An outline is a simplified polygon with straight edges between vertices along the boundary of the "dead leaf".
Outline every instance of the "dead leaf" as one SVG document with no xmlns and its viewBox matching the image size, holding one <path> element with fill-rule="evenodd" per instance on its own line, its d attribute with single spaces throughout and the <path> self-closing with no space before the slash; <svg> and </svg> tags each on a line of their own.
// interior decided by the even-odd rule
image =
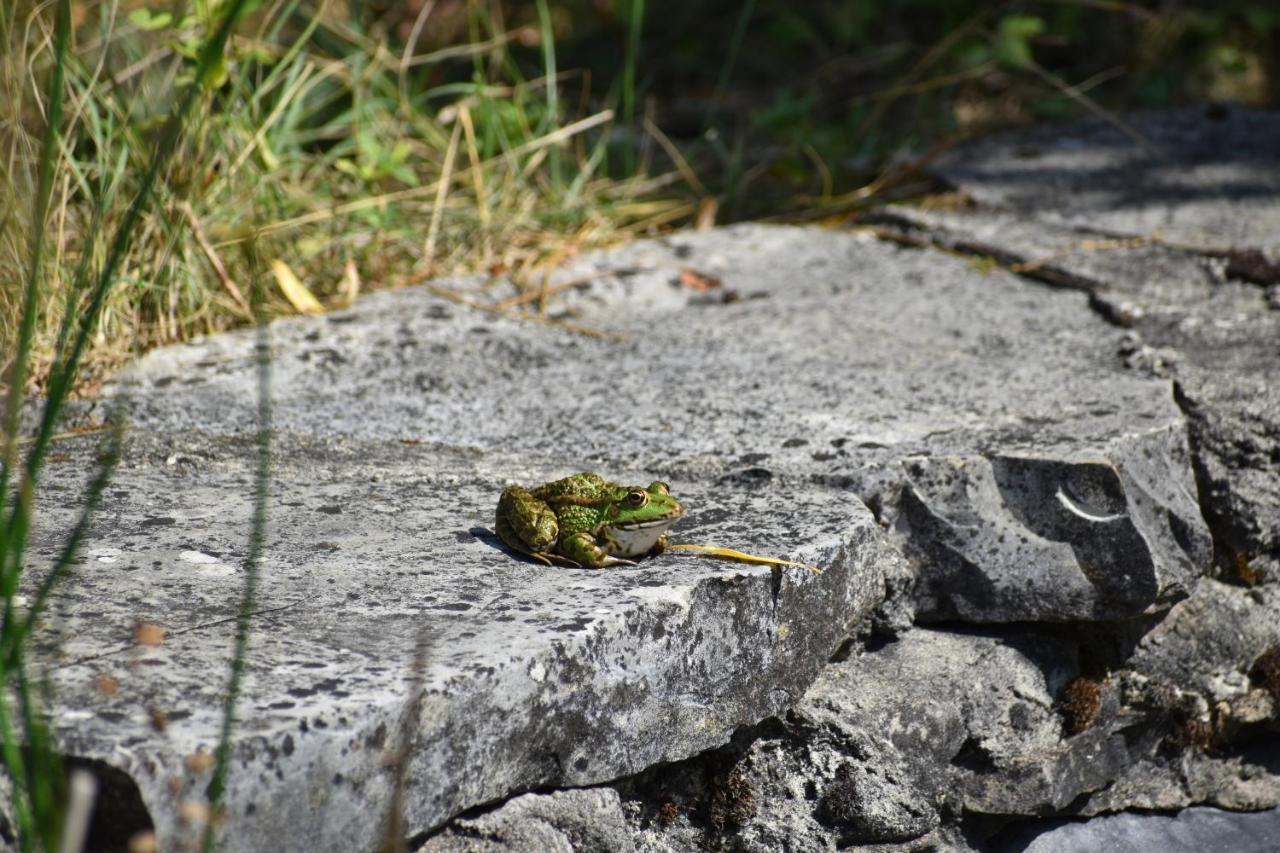
<svg viewBox="0 0 1280 853">
<path fill-rule="evenodd" d="M 203 773 L 213 768 L 215 761 L 213 754 L 202 747 L 195 752 L 184 757 L 184 765 L 189 772 L 197 774 Z"/>
<path fill-rule="evenodd" d="M 147 709 L 151 726 L 156 732 L 161 733 L 165 732 L 169 723 L 169 717 L 166 712 L 154 706 L 150 706 Z"/>
<path fill-rule="evenodd" d="M 137 645 L 150 646 L 160 646 L 165 639 L 166 631 L 162 625 L 151 622 L 139 622 L 134 625 L 134 638 Z"/>
<path fill-rule="evenodd" d="M 698 231 L 705 231 L 709 230 L 715 226 L 718 211 L 719 203 L 717 198 L 708 196 L 702 199 L 699 203 L 698 210 L 696 215 L 694 228 Z"/>
<path fill-rule="evenodd" d="M 289 266 L 283 260 L 277 259 L 271 261 L 271 269 L 283 294 L 298 313 L 312 315 L 323 313 L 324 309 L 322 305 L 315 297 L 301 282 Z"/>
<path fill-rule="evenodd" d="M 344 274 L 340 289 L 342 307 L 350 307 L 358 297 L 361 286 L 361 282 L 357 267 L 353 261 L 348 259 L 344 268 Z"/>
<path fill-rule="evenodd" d="M 697 292 L 705 293 L 722 287 L 723 283 L 720 277 L 696 271 L 690 268 L 682 268 L 679 273 L 679 281 L 682 286 Z"/>
<path fill-rule="evenodd" d="M 94 683 L 96 690 L 102 695 L 106 697 L 111 697 L 116 696 L 119 692 L 119 683 L 117 679 L 107 674 L 100 674 L 95 677 Z"/>
<path fill-rule="evenodd" d="M 184 823 L 195 825 L 202 825 L 209 822 L 211 811 L 207 802 L 203 800 L 189 799 L 182 802 L 179 807 L 179 816 Z"/>
<path fill-rule="evenodd" d="M 722 547 L 691 544 L 672 544 L 666 546 L 667 550 L 677 550 L 692 551 L 714 557 L 752 564 L 803 568 L 815 574 L 821 574 L 823 569 L 808 564 L 776 558 L 754 555 Z"/>
</svg>

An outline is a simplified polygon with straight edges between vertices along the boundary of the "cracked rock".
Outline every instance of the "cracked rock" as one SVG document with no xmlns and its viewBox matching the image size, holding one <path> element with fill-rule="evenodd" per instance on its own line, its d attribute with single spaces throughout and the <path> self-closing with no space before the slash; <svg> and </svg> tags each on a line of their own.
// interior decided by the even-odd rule
<svg viewBox="0 0 1280 853">
<path fill-rule="evenodd" d="M 517 796 L 493 810 L 480 815 L 456 819 L 443 831 L 429 838 L 417 850 L 423 853 L 520 853 L 524 851 L 545 851 L 549 853 L 630 853 L 635 849 L 625 824 L 618 793 L 606 787 Z"/>
</svg>

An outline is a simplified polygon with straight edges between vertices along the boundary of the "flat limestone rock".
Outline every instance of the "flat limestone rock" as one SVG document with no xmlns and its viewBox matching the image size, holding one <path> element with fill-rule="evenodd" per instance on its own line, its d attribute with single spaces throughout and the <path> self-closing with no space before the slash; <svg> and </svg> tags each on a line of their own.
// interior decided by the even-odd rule
<svg viewBox="0 0 1280 853">
<path fill-rule="evenodd" d="M 1199 853 L 1206 850 L 1229 850 L 1235 853 L 1268 853 L 1280 848 L 1280 809 L 1248 814 L 1231 813 L 1211 808 L 1195 807 L 1172 815 L 1129 813 L 1105 816 L 1081 823 L 1052 822 L 1046 827 L 1030 827 L 1024 832 L 1013 837 L 997 849 L 1000 853 L 1089 853 L 1103 850 L 1118 853 L 1145 853 L 1154 849 L 1171 853 Z"/>
<path fill-rule="evenodd" d="M 1207 562 L 1208 538 L 1197 506 L 1181 416 L 1168 379 L 1127 369 L 1115 355 L 1124 335 L 1089 311 L 1086 294 L 1030 286 L 1017 276 L 857 234 L 794 228 L 746 226 L 644 243 L 576 260 L 564 278 L 590 277 L 538 322 L 471 309 L 424 289 L 375 294 L 346 311 L 271 326 L 275 458 L 271 527 L 231 787 L 228 849 L 369 849 L 390 802 L 401 732 L 412 732 L 405 797 L 408 835 L 432 830 L 469 808 L 534 788 L 593 785 L 725 744 L 731 733 L 792 707 L 841 642 L 882 598 L 903 547 L 922 581 L 921 617 L 1007 623 L 1130 618 L 1166 608 L 1188 593 Z M 56 726 L 66 752 L 125 770 L 164 839 L 183 837 L 181 802 L 204 791 L 199 747 L 213 747 L 247 543 L 257 385 L 252 331 L 152 352 L 114 386 L 114 400 L 132 404 L 133 441 L 87 545 L 83 576 L 59 599 Z M 560 571 L 511 557 L 488 534 L 497 493 L 507 482 L 537 483 L 578 470 L 598 470 L 611 478 L 666 479 L 690 510 L 675 539 L 801 559 L 827 568 L 822 576 L 664 555 L 633 570 Z M 38 555 L 50 559 L 70 521 L 97 444 L 80 438 L 48 470 Z M 910 796 L 880 818 L 882 836 L 932 824 Z M 437 282 L 465 301 L 493 300 L 483 281 Z M 164 643 L 139 648 L 131 632 L 138 621 L 164 625 Z M 680 283 L 685 268 L 724 282 L 702 293 Z M 415 704 L 412 672 L 422 658 L 423 700 Z M 854 773 L 849 790 L 873 790 Z"/>
<path fill-rule="evenodd" d="M 1032 278 L 1088 292 L 1093 309 L 1117 325 L 1131 330 L 1116 352 L 1133 369 L 1176 379 L 1177 398 L 1186 418 L 1200 498 L 1214 534 L 1228 561 L 1276 560 L 1280 550 L 1280 480 L 1273 460 L 1280 451 L 1280 387 L 1272 379 L 1280 370 L 1280 316 L 1263 287 L 1233 277 L 1226 261 L 1156 243 L 1109 240 L 1098 234 L 1057 226 L 1009 212 L 978 207 L 954 211 L 932 211 L 898 207 L 879 217 L 879 222 L 907 238 L 997 260 Z"/>
<path fill-rule="evenodd" d="M 824 568 L 822 575 L 664 554 L 632 568 L 593 570 L 548 567 L 509 555 L 487 530 L 503 481 L 548 479 L 571 469 L 491 454 L 282 436 L 275 451 L 270 534 L 255 615 L 229 795 L 225 850 L 373 850 L 390 806 L 396 756 L 407 748 L 406 836 L 424 832 L 463 810 L 529 788 L 594 784 L 718 746 L 736 729 L 782 711 L 804 691 L 837 644 L 883 595 L 882 565 L 891 558 L 867 509 L 821 489 L 775 483 L 763 488 L 722 490 L 676 480 L 671 485 L 690 510 L 676 536 L 793 557 Z M 139 434 L 131 439 L 82 561 L 48 619 L 56 638 L 53 722 L 62 750 L 79 760 L 100 761 L 127 772 L 167 849 L 196 836 L 181 820 L 184 800 L 201 797 L 208 780 L 244 570 L 252 479 L 249 442 L 192 433 Z M 34 562 L 54 554 L 76 511 L 75 487 L 93 466 L 94 440 L 60 442 Z"/>
<path fill-rule="evenodd" d="M 562 274 L 591 284 L 565 298 L 559 318 L 607 337 L 481 314 L 422 291 L 375 295 L 344 313 L 274 325 L 276 424 L 282 430 L 339 434 L 371 440 L 413 440 L 530 453 L 558 452 L 592 466 L 636 467 L 669 477 L 723 478 L 726 489 L 783 475 L 805 477 L 845 488 L 872 505 L 928 573 L 921 615 L 992 622 L 1118 618 L 1168 607 L 1184 595 L 1208 558 L 1209 540 L 1197 508 L 1183 422 L 1167 380 L 1126 370 L 1115 354 L 1123 336 L 1087 310 L 1085 295 L 1034 288 L 1005 272 L 985 273 L 958 259 L 901 248 L 858 234 L 783 227 L 743 226 L 643 243 L 581 259 Z M 252 337 L 241 333 L 149 355 L 120 385 L 134 392 L 137 423 L 150 428 L 205 423 L 209 429 L 244 430 L 253 418 Z M 718 278 L 722 286 L 704 294 L 680 285 L 682 269 Z M 490 299 L 482 284 L 446 282 L 466 300 Z M 1029 560 L 1047 566 L 1032 595 L 1024 590 Z"/>
<path fill-rule="evenodd" d="M 1138 237 L 1158 235 L 1167 242 L 1207 250 L 1255 249 L 1280 262 L 1280 151 L 1274 143 L 1280 132 L 1280 114 L 1214 106 L 1151 112 L 1122 117 L 1123 126 L 1101 120 L 993 137 L 961 148 L 942 157 L 930 168 L 983 205 L 999 207 L 1046 222 Z"/>
<path fill-rule="evenodd" d="M 1157 142 L 1158 157 L 1111 127 L 1094 123 L 1001 136 L 959 149 L 937 164 L 937 173 L 978 204 L 955 211 L 894 210 L 887 218 L 922 240 L 997 259 L 1032 278 L 1087 290 L 1098 313 L 1134 331 L 1123 355 L 1130 363 L 1177 379 L 1179 401 L 1186 414 L 1201 498 L 1224 560 L 1280 569 L 1280 480 L 1274 463 L 1280 450 L 1280 390 L 1273 380 L 1280 368 L 1280 206 L 1280 151 L 1273 142 L 1280 132 L 1280 114 L 1213 108 L 1147 114 L 1131 120 L 1138 132 Z"/>
</svg>

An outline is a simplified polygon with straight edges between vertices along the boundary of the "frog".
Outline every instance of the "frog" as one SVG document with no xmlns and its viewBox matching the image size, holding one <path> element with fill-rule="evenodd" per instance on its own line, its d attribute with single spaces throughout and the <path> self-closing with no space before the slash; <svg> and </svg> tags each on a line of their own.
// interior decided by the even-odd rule
<svg viewBox="0 0 1280 853">
<path fill-rule="evenodd" d="M 594 472 L 582 472 L 532 488 L 512 484 L 503 490 L 498 503 L 495 530 L 500 540 L 510 548 L 549 565 L 556 563 L 592 568 L 637 564 L 627 558 L 661 553 L 667 545 L 667 529 L 683 515 L 684 509 L 665 483 L 657 480 L 646 487 L 624 485 L 608 481 Z"/>
</svg>

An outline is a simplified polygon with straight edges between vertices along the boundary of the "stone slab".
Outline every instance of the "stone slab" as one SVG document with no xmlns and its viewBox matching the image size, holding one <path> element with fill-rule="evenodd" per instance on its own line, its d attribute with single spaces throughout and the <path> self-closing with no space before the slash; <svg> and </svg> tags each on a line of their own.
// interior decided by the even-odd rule
<svg viewBox="0 0 1280 853">
<path fill-rule="evenodd" d="M 899 572 L 892 542 L 905 548 L 922 583 L 921 617 L 996 622 L 1130 618 L 1167 608 L 1190 591 L 1207 561 L 1208 540 L 1195 499 L 1182 422 L 1168 379 L 1129 369 L 1115 356 L 1125 334 L 1089 311 L 1086 294 L 1042 288 L 940 253 L 906 249 L 859 234 L 781 227 L 746 226 L 643 243 L 578 260 L 560 275 L 593 279 L 537 323 L 456 305 L 427 289 L 375 294 L 344 312 L 272 325 L 274 419 L 278 444 L 268 560 L 233 781 L 227 848 L 345 849 L 373 844 L 392 789 L 387 759 L 412 708 L 409 675 L 418 645 L 426 643 L 426 689 L 409 764 L 408 833 L 426 832 L 466 809 L 535 787 L 591 785 L 695 754 L 792 705 Z M 244 331 L 145 356 L 112 390 L 132 402 L 133 442 L 86 552 L 85 574 L 56 605 L 62 626 L 55 720 L 67 751 L 127 771 L 165 838 L 181 837 L 180 801 L 201 792 L 204 778 L 184 758 L 213 742 L 246 541 L 255 410 L 254 333 Z M 485 539 L 496 495 L 507 481 L 532 483 L 588 468 L 616 477 L 668 480 L 691 511 L 676 537 L 827 564 L 822 576 L 662 557 L 635 570 L 565 573 L 514 559 Z M 46 557 L 69 522 L 96 444 L 76 438 L 49 468 L 40 548 Z M 436 283 L 483 305 L 508 294 L 497 285 L 464 280 Z M 170 634 L 159 647 L 139 649 L 129 638 L 138 620 L 164 623 Z M 721 277 L 724 287 L 701 294 L 679 284 L 684 267 Z M 916 814 L 909 799 L 885 831 Z"/>
<path fill-rule="evenodd" d="M 1233 853 L 1268 853 L 1280 848 L 1280 809 L 1248 814 L 1232 813 L 1210 808 L 1197 807 L 1184 810 L 1174 815 L 1129 813 L 1102 817 L 1083 822 L 1055 824 L 1043 829 L 1030 829 L 999 848 L 1000 853 L 1146 853 L 1156 849 L 1168 853 L 1201 853 L 1208 850 L 1229 850 Z"/>
<path fill-rule="evenodd" d="M 647 242 L 582 259 L 561 272 L 566 279 L 593 279 L 558 303 L 556 317 L 621 338 L 600 338 L 468 310 L 421 291 L 374 295 L 348 312 L 276 325 L 276 423 L 281 430 L 340 434 L 372 440 L 416 440 L 529 453 L 556 452 L 581 464 L 635 466 L 674 478 L 802 476 L 846 488 L 870 504 L 920 556 L 956 552 L 951 561 L 916 560 L 928 576 L 920 612 L 932 617 L 998 621 L 1116 618 L 1170 606 L 1208 561 L 1208 539 L 1195 500 L 1182 419 L 1166 380 L 1127 370 L 1115 355 L 1121 335 L 1087 311 L 1084 295 L 1033 288 L 1006 272 L 983 273 L 961 259 L 902 249 L 860 234 L 782 227 L 744 226 Z M 208 429 L 244 430 L 253 418 L 251 337 L 228 335 L 146 357 L 121 385 L 137 396 L 137 421 L 149 429 L 204 423 Z M 679 285 L 681 270 L 690 268 L 723 280 L 719 293 L 701 294 Z M 492 301 L 492 286 L 462 281 L 445 283 L 476 302 Z M 1048 567 L 1033 595 L 1022 590 L 1029 558 Z M 965 486 L 955 472 L 994 466 L 1000 471 Z M 898 513 L 904 490 L 917 513 Z"/>
<path fill-rule="evenodd" d="M 1088 292 L 1092 308 L 1115 325 L 1132 330 L 1117 352 L 1134 369 L 1177 379 L 1177 400 L 1186 416 L 1201 502 L 1226 562 L 1258 560 L 1263 566 L 1280 552 L 1280 477 L 1275 476 L 1275 459 L 1280 450 L 1280 387 L 1272 378 L 1280 372 L 1280 318 L 1267 289 L 1235 277 L 1227 260 L 1157 242 L 1108 239 L 1104 234 L 1079 227 L 1068 228 L 1033 215 L 984 207 L 955 210 L 922 210 L 899 206 L 879 216 L 878 221 L 907 238 L 976 256 L 993 258 L 1030 278 Z M 1224 189 L 1217 200 L 1225 218 L 1235 203 Z"/>
<path fill-rule="evenodd" d="M 1266 546 L 1268 490 L 1276 487 L 1266 378 L 1274 372 L 1272 297 L 1241 269 L 1234 249 L 1271 248 L 1276 218 L 1274 118 L 1230 111 L 1213 119 L 1231 127 L 1206 133 L 1195 112 L 1132 121 L 1164 154 L 1152 158 L 1100 127 L 1057 129 L 977 144 L 954 155 L 940 167 L 978 204 L 958 211 L 896 211 L 886 218 L 932 268 L 925 280 L 969 329 L 987 337 L 976 345 L 998 382 L 1013 377 L 1015 413 L 1042 397 L 1007 368 L 1007 356 L 1046 364 L 1026 349 L 1004 354 L 991 345 L 1003 326 L 1015 328 L 1013 348 L 1025 345 L 1032 328 L 1010 319 L 1001 265 L 1020 276 L 1024 294 L 1050 313 L 1048 328 L 1071 340 L 1079 314 L 1053 312 L 1044 284 L 1094 320 L 1072 364 L 1113 367 L 1135 379 L 1175 380 L 1182 419 L 1162 429 L 1085 433 L 1082 444 L 1055 443 L 1051 426 L 1024 434 L 1053 448 L 1045 457 L 1005 449 L 1019 441 L 1013 430 L 994 429 L 960 332 L 950 349 L 921 340 L 946 328 L 900 292 L 903 280 L 889 271 L 847 308 L 834 290 L 829 304 L 848 323 L 885 304 L 903 306 L 902 325 L 883 325 L 935 361 L 900 360 L 919 397 L 936 393 L 921 377 L 961 364 L 948 378 L 974 419 L 967 431 L 943 429 L 913 447 L 905 440 L 839 445 L 812 458 L 830 469 L 813 471 L 803 459 L 751 459 L 759 469 L 798 471 L 863 495 L 913 560 L 919 617 L 998 621 L 989 614 L 1024 612 L 1029 621 L 1010 626 L 942 624 L 886 634 L 864 629 L 787 715 L 740 733 L 729 747 L 609 785 L 622 802 L 607 797 L 611 826 L 622 811 L 637 849 L 826 850 L 859 843 L 869 850 L 989 848 L 1013 816 L 1143 809 L 1177 810 L 1195 802 L 1258 810 L 1277 803 L 1276 701 L 1253 671 L 1258 655 L 1276 644 L 1277 586 L 1242 571 L 1230 584 L 1184 575 L 1180 591 L 1094 623 L 1079 621 L 1090 610 L 1069 598 L 1071 558 L 1058 558 L 1051 543 L 1070 544 L 1077 569 L 1111 564 L 1158 526 L 1142 518 L 1203 500 L 1220 545 Z M 1078 832 L 1083 850 L 1124 839 L 1114 826 L 1143 823 L 1138 849 L 1187 847 L 1183 816 L 1120 815 L 1047 835 L 1049 850 Z M 707 258 L 703 239 L 676 238 L 673 262 L 660 244 L 643 244 L 641 261 L 610 286 L 643 289 L 645 269 L 710 266 L 730 283 L 756 280 L 736 271 L 734 249 Z M 1192 513 L 1177 509 L 1162 537 L 1194 567 L 1204 566 L 1203 529 Z M 805 292 L 815 275 L 807 246 L 797 244 L 774 261 L 788 292 Z M 1253 817 L 1218 814 L 1210 837 L 1274 847 Z M 578 317 L 609 316 L 607 293 L 594 288 L 583 295 Z M 516 800 L 482 816 L 500 831 L 511 807 L 546 809 Z M 953 288 L 961 264 L 989 289 Z M 819 353 L 835 333 L 824 317 L 813 328 Z M 773 390 L 782 378 L 767 365 L 751 370 Z M 850 274 L 880 273 L 872 252 Z M 1032 611 L 1016 599 L 1018 591 L 1051 604 Z M 1106 599 L 1124 598 L 1124 588 L 1101 579 Z M 1240 530 L 1223 528 L 1224 516 L 1242 508 Z M 677 292 L 652 288 L 679 314 Z M 852 372 L 821 362 L 824 378 Z M 779 360 L 767 334 L 756 348 Z M 869 333 L 861 337 L 871 354 L 883 344 Z M 754 253 L 771 238 L 760 234 L 743 253 Z M 1141 533 L 1121 533 L 1119 519 Z"/>
<path fill-rule="evenodd" d="M 677 851 L 723 847 L 755 853 L 777 850 L 1019 850 L 1013 842 L 1060 825 L 1038 819 L 1047 815 L 1093 815 L 1139 809 L 1176 812 L 1198 802 L 1245 810 L 1273 809 L 1280 800 L 1274 702 L 1245 675 L 1260 652 L 1277 642 L 1277 585 L 1248 590 L 1204 578 L 1193 595 L 1144 632 L 1140 626 L 1032 626 L 968 628 L 915 627 L 891 643 L 850 644 L 785 716 L 741 733 L 729 747 L 599 788 L 594 797 L 616 793 L 629 830 L 624 838 L 638 850 Z M 1181 723 L 1212 713 L 1217 729 L 1211 744 L 1176 741 Z M 1083 676 L 1097 688 L 1096 704 L 1087 716 L 1066 697 Z M 1252 823 L 1246 815 L 1236 826 L 1225 813 L 1220 824 L 1244 832 Z M 483 818 L 501 824 L 510 803 Z M 460 833 L 450 829 L 439 837 L 454 844 Z M 1151 824 L 1152 838 L 1161 838 L 1161 824 Z"/>
<path fill-rule="evenodd" d="M 735 729 L 784 710 L 805 690 L 837 644 L 883 595 L 884 537 L 864 506 L 821 489 L 780 483 L 729 490 L 675 479 L 671 485 L 689 509 L 677 537 L 792 557 L 826 568 L 821 576 L 665 554 L 634 567 L 600 571 L 551 568 L 510 556 L 487 531 L 503 481 L 547 479 L 571 470 L 544 460 L 417 446 L 280 437 L 273 470 L 271 523 L 241 709 L 223 850 L 373 850 L 388 807 L 401 731 L 412 732 L 405 796 L 408 836 L 424 832 L 467 808 L 531 788 L 598 783 L 723 744 Z M 210 764 L 197 756 L 215 745 L 244 566 L 252 485 L 249 444 L 240 438 L 136 432 L 80 564 L 54 605 L 50 620 L 55 733 L 67 755 L 109 763 L 131 776 L 166 849 L 179 849 L 195 832 L 181 823 L 182 801 L 202 796 Z M 93 467 L 96 440 L 62 441 L 51 465 L 35 562 L 53 555 L 76 510 L 78 480 Z M 151 646 L 135 641 L 137 623 L 162 625 L 164 639 Z M 419 705 L 411 682 L 421 647 L 422 691 Z"/>
<path fill-rule="evenodd" d="M 983 205 L 1003 208 L 1042 221 L 1099 232 L 1145 237 L 1156 235 L 1167 241 L 1204 250 L 1256 249 L 1280 260 L 1280 150 L 1274 142 L 1280 134 L 1280 114 L 1233 107 L 1209 106 L 1126 115 L 1122 120 L 1140 141 L 1113 123 L 1100 120 L 998 136 L 961 147 L 939 159 L 930 169 Z"/>
</svg>

